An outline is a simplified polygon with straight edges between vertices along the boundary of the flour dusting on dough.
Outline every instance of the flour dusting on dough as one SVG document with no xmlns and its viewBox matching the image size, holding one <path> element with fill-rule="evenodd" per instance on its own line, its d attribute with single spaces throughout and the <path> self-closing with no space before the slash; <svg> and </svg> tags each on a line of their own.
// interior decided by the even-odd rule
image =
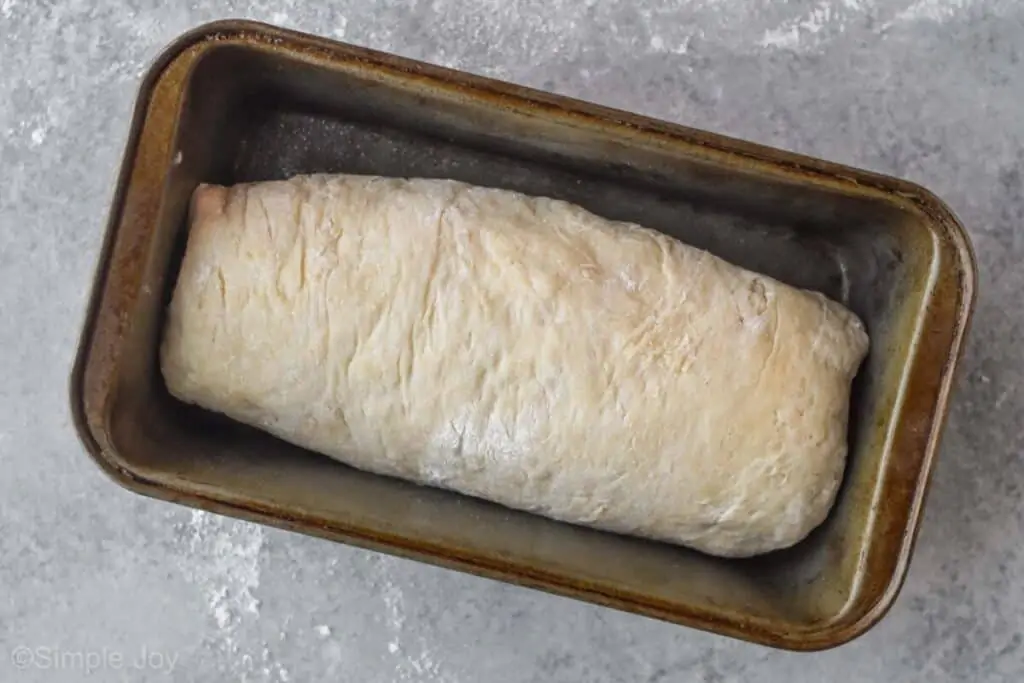
<svg viewBox="0 0 1024 683">
<path fill-rule="evenodd" d="M 434 434 L 430 441 L 436 452 L 435 457 L 424 460 L 425 474 L 434 483 L 442 483 L 455 473 L 450 471 L 459 464 L 453 454 L 481 454 L 499 463 L 514 462 L 528 452 L 534 440 L 536 418 L 531 414 L 525 414 L 506 422 L 498 414 L 492 414 L 482 421 L 474 411 L 464 411 Z"/>
</svg>

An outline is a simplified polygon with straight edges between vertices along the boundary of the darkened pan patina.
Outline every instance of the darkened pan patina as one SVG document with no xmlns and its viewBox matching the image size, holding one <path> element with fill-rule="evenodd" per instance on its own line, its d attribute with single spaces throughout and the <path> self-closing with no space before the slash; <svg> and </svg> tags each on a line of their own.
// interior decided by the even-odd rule
<svg viewBox="0 0 1024 683">
<path fill-rule="evenodd" d="M 966 235 L 950 211 L 928 191 L 903 181 L 339 43 L 250 22 L 226 21 L 201 27 L 177 39 L 156 62 L 142 84 L 72 381 L 72 407 L 82 440 L 98 464 L 120 484 L 150 496 L 439 564 L 777 647 L 812 651 L 841 644 L 867 630 L 892 604 L 906 572 L 975 292 L 974 258 Z M 263 180 L 316 171 L 451 178 L 569 200 L 608 218 L 635 221 L 791 284 L 818 290 L 845 302 L 867 323 L 873 347 L 854 384 L 848 465 L 839 498 L 827 522 L 795 548 L 744 561 L 714 558 L 684 549 L 568 525 L 450 493 L 360 472 L 172 399 L 164 386 L 157 360 L 162 321 L 184 245 L 188 200 L 197 183 Z"/>
</svg>

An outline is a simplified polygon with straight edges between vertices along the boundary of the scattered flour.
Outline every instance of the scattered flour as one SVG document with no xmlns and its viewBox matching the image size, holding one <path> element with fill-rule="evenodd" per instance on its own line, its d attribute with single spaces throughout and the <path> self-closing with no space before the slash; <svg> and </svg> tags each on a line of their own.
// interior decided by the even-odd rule
<svg viewBox="0 0 1024 683">
<path fill-rule="evenodd" d="M 180 569 L 183 576 L 200 590 L 206 601 L 213 632 L 207 639 L 208 646 L 219 655 L 233 680 L 287 683 L 289 676 L 286 669 L 274 661 L 271 652 L 265 644 L 258 655 L 242 650 L 239 644 L 246 629 L 258 621 L 260 604 L 254 593 L 260 584 L 260 555 L 264 544 L 263 529 L 257 525 L 193 509 L 189 521 L 179 527 L 184 545 Z"/>
<path fill-rule="evenodd" d="M 398 654 L 402 649 L 402 633 L 405 622 L 404 597 L 402 590 L 387 576 L 386 569 L 392 560 L 382 557 L 380 564 L 384 581 L 381 594 L 384 601 L 387 619 L 387 626 L 389 634 L 388 651 L 392 654 Z"/>
<path fill-rule="evenodd" d="M 435 657 L 427 642 L 422 636 L 412 639 L 405 634 L 407 599 L 395 572 L 399 560 L 388 555 L 379 555 L 377 559 L 378 586 L 384 602 L 386 626 L 389 637 L 387 644 L 388 653 L 396 658 L 394 681 L 416 683 L 453 683 L 453 679 L 445 673 L 441 664 Z"/>
<path fill-rule="evenodd" d="M 820 49 L 839 36 L 856 29 L 879 32 L 925 20 L 945 22 L 977 7 L 996 12 L 1003 7 L 1012 7 L 1013 0 L 710 0 L 676 0 L 676 2 L 655 2 L 644 8 L 637 8 L 641 24 L 650 31 L 649 44 L 651 49 L 658 52 L 687 53 L 695 39 L 742 52 L 758 52 L 766 49 L 796 52 L 812 52 Z M 614 40 L 618 34 L 613 23 L 609 36 Z"/>
<path fill-rule="evenodd" d="M 819 34 L 824 30 L 830 30 L 836 33 L 842 33 L 846 28 L 847 23 L 852 17 L 865 15 L 874 8 L 874 0 L 822 0 L 814 5 L 809 11 L 799 17 L 785 21 L 775 28 L 766 31 L 759 42 L 760 47 L 768 47 L 798 49 L 806 42 L 814 42 Z"/>
<path fill-rule="evenodd" d="M 259 615 L 259 604 L 252 592 L 259 586 L 260 573 L 259 556 L 263 542 L 263 533 L 259 526 L 194 509 L 185 535 L 189 551 L 183 562 L 183 573 L 189 580 L 200 588 L 206 597 L 220 636 L 229 647 L 235 647 L 233 636 L 242 620 Z"/>
<path fill-rule="evenodd" d="M 917 0 L 897 15 L 896 22 L 927 20 L 939 22 L 945 21 L 971 9 L 975 5 L 985 4 L 977 0 Z"/>
<path fill-rule="evenodd" d="M 879 32 L 925 20 L 944 22 L 963 14 L 974 7 L 983 5 L 995 9 L 1001 0 L 905 0 L 893 2 L 883 2 L 879 0 L 820 0 L 798 16 L 783 21 L 773 28 L 768 28 L 757 42 L 758 47 L 780 49 L 801 52 L 812 51 L 821 47 L 829 40 L 847 31 L 850 27 L 873 20 Z"/>
</svg>

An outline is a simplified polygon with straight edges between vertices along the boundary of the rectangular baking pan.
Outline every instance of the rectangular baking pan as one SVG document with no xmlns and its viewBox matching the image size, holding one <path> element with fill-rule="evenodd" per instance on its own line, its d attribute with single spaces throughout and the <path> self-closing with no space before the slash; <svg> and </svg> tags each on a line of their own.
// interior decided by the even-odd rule
<svg viewBox="0 0 1024 683">
<path fill-rule="evenodd" d="M 976 288 L 973 254 L 965 233 L 949 210 L 928 191 L 906 182 L 262 24 L 226 20 L 201 27 L 177 39 L 156 61 L 141 88 L 72 380 L 72 408 L 83 443 L 103 470 L 132 491 L 204 509 L 418 559 L 772 646 L 801 650 L 823 649 L 848 641 L 873 625 L 893 602 L 906 572 Z M 873 347 L 854 384 L 849 460 L 839 499 L 826 523 L 795 548 L 747 560 L 724 560 L 677 547 L 567 525 L 450 493 L 363 473 L 174 400 L 166 390 L 156 361 L 161 325 L 182 253 L 189 195 L 199 182 L 233 183 L 322 171 L 448 178 L 567 199 L 609 218 L 636 221 L 749 268 L 844 301 L 864 319 Z"/>
</svg>

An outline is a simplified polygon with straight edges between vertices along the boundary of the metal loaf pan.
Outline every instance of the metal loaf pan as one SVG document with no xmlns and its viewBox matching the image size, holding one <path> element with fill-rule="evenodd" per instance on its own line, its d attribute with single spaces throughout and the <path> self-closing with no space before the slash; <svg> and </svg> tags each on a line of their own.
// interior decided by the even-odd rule
<svg viewBox="0 0 1024 683">
<path fill-rule="evenodd" d="M 225 21 L 200 27 L 176 40 L 156 62 L 142 84 L 73 377 L 71 402 L 80 436 L 97 463 L 121 485 L 146 495 L 418 559 L 777 647 L 808 650 L 837 646 L 870 628 L 893 602 L 906 572 L 975 291 L 974 259 L 965 233 L 948 209 L 927 191 L 906 182 L 254 22 Z M 445 177 L 570 200 L 608 218 L 635 221 L 792 284 L 818 290 L 847 303 L 868 325 L 873 347 L 855 382 L 848 466 L 838 502 L 826 523 L 793 549 L 745 560 L 724 560 L 680 548 L 576 527 L 446 492 L 360 472 L 170 398 L 156 363 L 162 321 L 183 249 L 188 197 L 198 183 L 261 180 L 319 171 Z"/>
</svg>

